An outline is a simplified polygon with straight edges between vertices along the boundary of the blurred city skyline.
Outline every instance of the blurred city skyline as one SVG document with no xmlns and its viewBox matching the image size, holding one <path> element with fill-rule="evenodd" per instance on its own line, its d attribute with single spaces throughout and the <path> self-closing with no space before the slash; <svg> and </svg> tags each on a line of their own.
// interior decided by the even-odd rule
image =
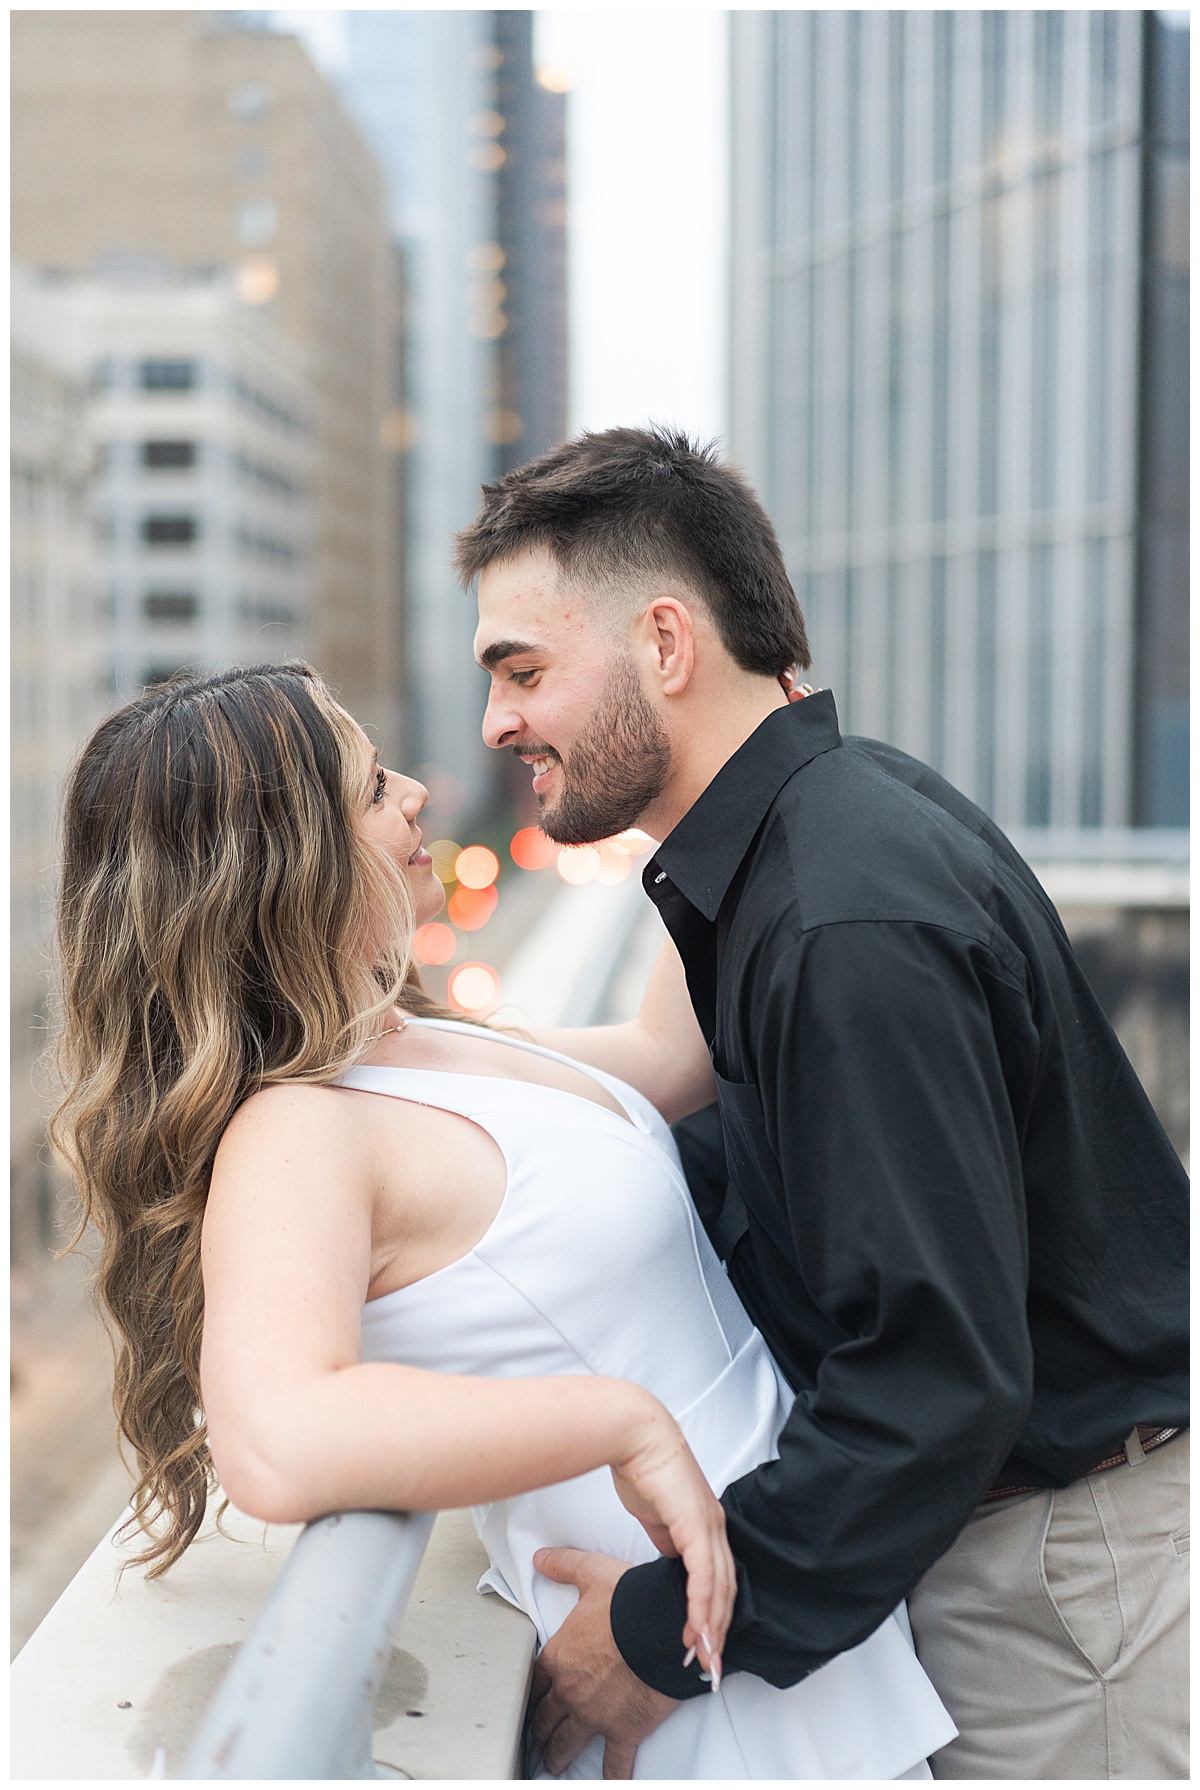
<svg viewBox="0 0 1200 1790">
<path fill-rule="evenodd" d="M 707 439 L 724 438 L 728 427 L 727 366 L 728 13 L 703 5 L 688 9 L 688 30 L 680 32 L 678 9 L 558 9 L 533 12 L 534 60 L 568 94 L 568 157 L 571 213 L 569 302 L 571 357 L 568 416 L 571 432 L 665 420 Z M 271 12 L 272 28 L 299 35 L 328 79 L 343 87 L 352 68 L 350 13 L 315 9 Z M 417 217 L 413 233 L 429 226 Z"/>
</svg>

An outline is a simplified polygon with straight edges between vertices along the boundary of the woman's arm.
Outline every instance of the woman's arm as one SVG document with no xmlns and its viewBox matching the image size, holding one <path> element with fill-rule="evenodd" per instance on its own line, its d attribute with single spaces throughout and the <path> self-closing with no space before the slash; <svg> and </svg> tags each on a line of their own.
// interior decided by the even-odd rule
<svg viewBox="0 0 1200 1790">
<path fill-rule="evenodd" d="M 638 1089 L 672 1123 L 711 1103 L 717 1097 L 711 1058 L 691 1004 L 681 959 L 672 941 L 667 938 L 652 972 L 636 1019 L 620 1025 L 572 1028 L 533 1028 L 530 1034 L 537 1042 L 619 1077 Z"/>
<path fill-rule="evenodd" d="M 506 1380 L 450 1375 L 361 1359 L 361 1313 L 370 1278 L 373 1205 L 383 1178 L 356 1095 L 330 1088 L 288 1086 L 266 1090 L 241 1109 L 223 1139 L 214 1168 L 203 1234 L 205 1314 L 201 1377 L 210 1448 L 225 1491 L 240 1508 L 267 1521 L 296 1522 L 344 1508 L 440 1509 L 495 1501 L 609 1465 L 619 1493 L 662 1550 L 682 1555 L 689 1574 L 689 1628 L 707 1629 L 717 1652 L 732 1608 L 734 1581 L 721 1512 L 673 1418 L 651 1394 L 629 1382 L 589 1375 Z"/>
</svg>

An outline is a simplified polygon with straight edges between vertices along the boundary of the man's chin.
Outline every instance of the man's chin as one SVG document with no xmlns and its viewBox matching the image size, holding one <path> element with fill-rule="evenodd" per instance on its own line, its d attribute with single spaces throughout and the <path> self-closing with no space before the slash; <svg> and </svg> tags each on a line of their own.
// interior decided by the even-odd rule
<svg viewBox="0 0 1200 1790">
<path fill-rule="evenodd" d="M 564 846 L 579 846 L 597 843 L 610 835 L 593 827 L 581 826 L 578 820 L 562 815 L 554 808 L 546 808 L 539 797 L 539 826 L 542 832 L 556 844 Z"/>
</svg>

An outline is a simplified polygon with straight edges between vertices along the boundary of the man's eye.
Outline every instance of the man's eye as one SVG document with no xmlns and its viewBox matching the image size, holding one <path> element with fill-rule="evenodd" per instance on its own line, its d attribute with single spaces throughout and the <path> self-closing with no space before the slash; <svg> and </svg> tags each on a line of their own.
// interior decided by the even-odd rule
<svg viewBox="0 0 1200 1790">
<path fill-rule="evenodd" d="M 524 687 L 537 675 L 537 671 L 533 669 L 515 671 L 510 674 L 511 680 Z"/>
</svg>

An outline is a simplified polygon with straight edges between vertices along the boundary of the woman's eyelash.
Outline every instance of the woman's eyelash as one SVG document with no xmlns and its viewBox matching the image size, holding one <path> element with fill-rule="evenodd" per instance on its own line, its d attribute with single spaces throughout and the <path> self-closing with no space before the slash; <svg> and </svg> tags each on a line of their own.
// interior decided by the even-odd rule
<svg viewBox="0 0 1200 1790">
<path fill-rule="evenodd" d="M 386 772 L 381 768 L 376 770 L 374 791 L 372 799 L 372 805 L 377 804 L 382 798 L 386 790 Z"/>
</svg>

